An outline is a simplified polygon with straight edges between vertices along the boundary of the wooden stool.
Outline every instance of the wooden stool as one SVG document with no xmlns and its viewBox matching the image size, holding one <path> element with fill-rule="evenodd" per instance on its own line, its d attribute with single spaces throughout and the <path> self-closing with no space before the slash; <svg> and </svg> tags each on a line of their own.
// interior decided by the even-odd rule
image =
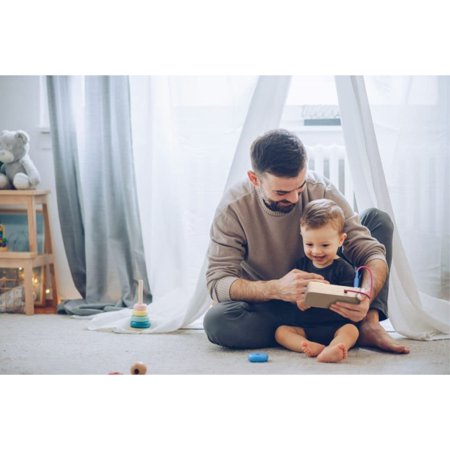
<svg viewBox="0 0 450 450">
<path fill-rule="evenodd" d="M 24 272 L 25 314 L 34 314 L 35 305 L 34 304 L 32 284 L 33 268 L 43 267 L 44 275 L 41 282 L 44 283 L 43 296 L 43 304 L 45 307 L 46 301 L 46 273 L 50 272 L 50 277 L 52 293 L 52 311 L 56 313 L 56 307 L 59 302 L 55 272 L 55 268 L 47 197 L 50 191 L 38 190 L 0 190 L 0 212 L 15 212 L 26 211 L 28 226 L 28 232 L 29 252 L 18 252 L 12 251 L 0 252 L 0 267 L 5 268 L 23 268 Z M 37 206 L 41 206 L 41 211 L 43 216 L 44 230 L 44 238 L 43 253 L 38 253 L 37 236 Z"/>
</svg>

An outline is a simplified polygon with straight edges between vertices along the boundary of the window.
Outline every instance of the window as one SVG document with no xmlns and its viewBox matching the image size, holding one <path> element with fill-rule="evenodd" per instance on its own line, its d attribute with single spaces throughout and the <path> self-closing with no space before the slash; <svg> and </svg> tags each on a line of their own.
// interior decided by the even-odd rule
<svg viewBox="0 0 450 450">
<path fill-rule="evenodd" d="M 47 91 L 46 76 L 40 76 L 40 109 L 39 126 L 42 133 L 48 133 L 50 128 L 48 104 Z"/>
<path fill-rule="evenodd" d="M 341 191 L 356 211 L 356 206 L 348 164 L 346 158 L 345 145 L 342 131 L 338 101 L 335 85 L 334 77 L 328 76 L 294 76 L 292 80 L 281 121 L 280 126 L 297 134 L 306 147 L 308 155 L 308 167 L 326 177 Z"/>
</svg>

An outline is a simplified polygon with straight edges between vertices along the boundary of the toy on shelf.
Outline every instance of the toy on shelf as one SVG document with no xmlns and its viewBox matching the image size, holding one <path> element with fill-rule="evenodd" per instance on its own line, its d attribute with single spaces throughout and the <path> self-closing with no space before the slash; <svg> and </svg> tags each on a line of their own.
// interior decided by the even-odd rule
<svg viewBox="0 0 450 450">
<path fill-rule="evenodd" d="M 40 182 L 40 176 L 36 167 L 29 156 L 30 138 L 28 134 L 22 130 L 18 130 L 12 131 L 4 130 L 0 132 L 0 162 L 3 163 L 0 170 L 0 189 L 8 189 L 26 190 L 35 189 Z"/>
<path fill-rule="evenodd" d="M 148 316 L 147 305 L 143 303 L 143 281 L 139 279 L 138 284 L 138 301 L 134 306 L 130 324 L 131 328 L 150 328 L 151 325 Z"/>
<path fill-rule="evenodd" d="M 5 229 L 3 225 L 0 225 L 0 251 L 3 252 L 8 251 L 7 242 Z"/>
</svg>

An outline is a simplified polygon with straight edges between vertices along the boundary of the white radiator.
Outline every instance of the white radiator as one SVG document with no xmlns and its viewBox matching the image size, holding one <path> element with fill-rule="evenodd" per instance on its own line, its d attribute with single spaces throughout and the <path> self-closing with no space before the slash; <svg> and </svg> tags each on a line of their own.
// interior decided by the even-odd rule
<svg viewBox="0 0 450 450">
<path fill-rule="evenodd" d="M 347 200 L 355 209 L 354 194 L 349 167 L 345 155 L 345 147 L 336 144 L 330 145 L 320 145 L 306 146 L 308 158 L 308 168 L 328 178 L 340 191 L 345 196 Z"/>
</svg>

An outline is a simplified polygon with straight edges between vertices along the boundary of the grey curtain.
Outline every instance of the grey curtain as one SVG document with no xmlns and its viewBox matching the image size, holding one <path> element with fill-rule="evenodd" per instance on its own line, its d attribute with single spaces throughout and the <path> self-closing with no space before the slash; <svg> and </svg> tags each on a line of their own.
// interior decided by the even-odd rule
<svg viewBox="0 0 450 450">
<path fill-rule="evenodd" d="M 69 300 L 62 304 L 61 311 L 81 315 L 93 314 L 132 305 L 137 297 L 137 283 L 139 279 L 144 280 L 144 302 L 151 303 L 151 295 L 147 279 L 135 183 L 131 130 L 129 86 L 127 77 L 90 76 L 84 78 L 83 98 L 73 98 L 71 86 L 73 77 L 49 76 L 47 82 L 58 208 L 62 234 L 68 262 L 75 285 L 83 300 Z M 77 108 L 81 113 L 81 123 L 75 121 L 74 112 Z"/>
</svg>

